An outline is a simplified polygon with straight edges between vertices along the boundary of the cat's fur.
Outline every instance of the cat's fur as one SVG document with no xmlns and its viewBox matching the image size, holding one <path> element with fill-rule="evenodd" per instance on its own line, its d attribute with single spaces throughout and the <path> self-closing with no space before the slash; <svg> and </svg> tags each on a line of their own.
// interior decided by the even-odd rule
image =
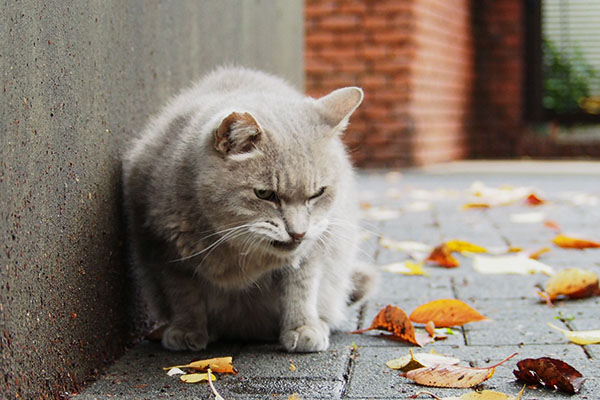
<svg viewBox="0 0 600 400">
<path fill-rule="evenodd" d="M 362 101 L 363 93 L 359 88 L 342 88 L 318 100 L 305 97 L 281 79 L 261 72 L 240 68 L 221 68 L 208 75 L 194 86 L 177 97 L 150 123 L 127 151 L 124 158 L 124 189 L 133 263 L 144 294 L 156 318 L 169 322 L 161 341 L 166 348 L 200 350 L 219 337 L 250 339 L 280 339 L 287 351 L 319 351 L 328 348 L 330 330 L 342 323 L 348 302 L 362 298 L 371 284 L 372 272 L 357 262 L 357 203 L 352 169 L 340 138 L 350 116 Z"/>
</svg>

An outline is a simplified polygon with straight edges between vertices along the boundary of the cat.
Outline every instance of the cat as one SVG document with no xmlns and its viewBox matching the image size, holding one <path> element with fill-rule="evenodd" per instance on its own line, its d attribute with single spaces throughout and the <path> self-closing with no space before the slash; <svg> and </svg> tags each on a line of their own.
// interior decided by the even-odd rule
<svg viewBox="0 0 600 400">
<path fill-rule="evenodd" d="M 347 126 L 349 118 L 362 101 L 364 92 L 358 87 L 341 88 L 319 99 L 307 98 L 282 79 L 259 71 L 237 67 L 220 67 L 173 99 L 132 142 L 123 156 L 124 197 L 133 267 L 152 316 L 169 323 L 162 336 L 162 347 L 173 350 L 201 350 L 217 338 L 235 338 L 247 340 L 278 340 L 289 352 L 313 352 L 328 349 L 330 330 L 340 327 L 350 303 L 365 297 L 373 286 L 376 275 L 367 265 L 357 261 L 358 237 L 357 216 L 358 212 L 354 173 L 340 137 Z"/>
</svg>

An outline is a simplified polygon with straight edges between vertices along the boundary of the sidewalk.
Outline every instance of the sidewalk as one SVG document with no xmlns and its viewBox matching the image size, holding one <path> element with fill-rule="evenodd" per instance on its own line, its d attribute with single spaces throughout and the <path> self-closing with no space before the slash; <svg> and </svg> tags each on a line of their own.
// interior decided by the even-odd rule
<svg viewBox="0 0 600 400">
<path fill-rule="evenodd" d="M 551 251 L 541 256 L 540 261 L 555 268 L 580 267 L 600 273 L 600 249 L 582 250 L 565 250 L 552 245 L 551 241 L 556 233 L 540 222 L 522 223 L 511 222 L 515 214 L 543 213 L 542 217 L 556 222 L 564 232 L 600 241 L 600 171 L 597 163 L 571 165 L 565 173 L 558 164 L 494 164 L 494 168 L 486 168 L 484 163 L 460 164 L 401 173 L 361 173 L 360 185 L 363 202 L 372 208 L 380 206 L 401 212 L 399 218 L 365 221 L 365 229 L 392 239 L 417 241 L 435 245 L 451 239 L 463 239 L 485 247 L 514 246 L 533 250 L 550 246 Z M 464 301 L 492 320 L 470 323 L 454 330 L 457 334 L 424 347 L 423 352 L 431 350 L 461 359 L 461 364 L 482 367 L 494 364 L 517 351 L 519 355 L 496 368 L 494 375 L 479 387 L 516 395 L 523 385 L 515 381 L 512 371 L 520 359 L 546 356 L 561 359 L 577 369 L 587 378 L 579 394 L 571 396 L 544 389 L 526 389 L 523 399 L 600 399 L 600 345 L 580 346 L 569 342 L 563 334 L 548 327 L 548 322 L 566 329 L 581 330 L 600 329 L 600 297 L 581 300 L 559 301 L 554 309 L 541 302 L 535 292 L 535 285 L 542 285 L 549 279 L 544 275 L 490 275 L 474 272 L 471 259 L 459 255 L 460 266 L 451 270 L 429 265 L 424 268 L 431 276 L 409 276 L 383 272 L 380 288 L 369 302 L 356 309 L 348 325 L 348 331 L 369 326 L 376 313 L 388 304 L 399 306 L 408 314 L 419 305 L 435 299 L 456 298 Z M 277 344 L 240 345 L 233 343 L 217 343 L 200 353 L 175 353 L 162 350 L 158 344 L 143 342 L 133 349 L 75 399 L 214 399 L 207 384 L 185 384 L 176 377 L 168 377 L 161 367 L 187 363 L 194 359 L 232 355 L 238 374 L 220 376 L 214 386 L 225 399 L 286 399 L 295 392 L 303 399 L 404 399 L 420 390 L 427 390 L 443 397 L 464 394 L 472 389 L 427 388 L 415 384 L 385 366 L 386 361 L 408 354 L 411 345 L 382 338 L 377 332 L 355 335 L 342 332 L 333 335 L 330 350 L 315 354 L 290 354 L 283 352 Z M 537 207 L 526 206 L 522 202 L 485 209 L 461 209 L 467 201 L 466 190 L 477 180 L 489 187 L 498 188 L 508 184 L 515 188 L 529 187 L 550 203 Z M 382 265 L 406 259 L 406 254 L 381 247 L 372 233 L 362 247 L 375 264 Z M 560 313 L 575 318 L 565 324 L 554 318 Z M 585 173 L 576 174 L 579 168 L 585 168 Z"/>
</svg>

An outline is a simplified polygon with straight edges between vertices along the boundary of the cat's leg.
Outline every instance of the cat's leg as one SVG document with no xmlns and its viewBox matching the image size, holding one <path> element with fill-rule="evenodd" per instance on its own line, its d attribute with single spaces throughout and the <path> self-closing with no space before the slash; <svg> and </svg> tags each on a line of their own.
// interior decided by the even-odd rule
<svg viewBox="0 0 600 400">
<path fill-rule="evenodd" d="M 317 308 L 319 284 L 321 276 L 319 268 L 312 262 L 307 262 L 298 269 L 291 270 L 283 277 L 282 286 L 282 310 L 280 340 L 287 351 L 294 352 L 313 352 L 326 350 L 329 345 L 329 326 L 319 316 Z"/>
<path fill-rule="evenodd" d="M 200 283 L 192 274 L 185 271 L 169 271 L 163 275 L 162 285 L 170 310 L 170 320 L 169 325 L 162 335 L 162 346 L 171 350 L 187 350 L 198 351 L 206 348 L 209 340 L 207 325 L 207 313 L 205 301 Z"/>
</svg>

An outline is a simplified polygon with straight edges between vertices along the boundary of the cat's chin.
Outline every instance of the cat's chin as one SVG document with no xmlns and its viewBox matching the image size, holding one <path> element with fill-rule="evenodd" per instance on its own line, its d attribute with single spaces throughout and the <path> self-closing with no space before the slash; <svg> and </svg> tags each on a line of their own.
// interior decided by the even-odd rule
<svg viewBox="0 0 600 400">
<path fill-rule="evenodd" d="M 289 242 L 282 241 L 278 241 L 274 240 L 269 243 L 271 248 L 275 254 L 280 255 L 288 256 L 292 254 L 298 250 L 302 243 L 298 241 L 287 241 Z"/>
</svg>

